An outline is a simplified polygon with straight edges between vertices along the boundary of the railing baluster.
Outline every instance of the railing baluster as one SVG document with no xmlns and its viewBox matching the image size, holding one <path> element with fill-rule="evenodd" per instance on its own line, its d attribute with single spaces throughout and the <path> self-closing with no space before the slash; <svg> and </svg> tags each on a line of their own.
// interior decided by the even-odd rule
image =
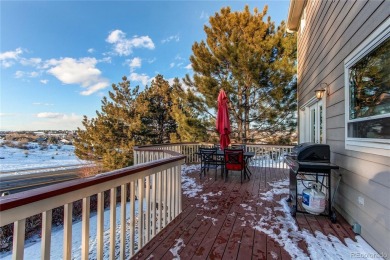
<svg viewBox="0 0 390 260">
<path fill-rule="evenodd" d="M 135 183 L 133 180 L 130 184 L 130 235 L 129 233 L 130 238 L 129 240 L 130 246 L 129 244 L 130 253 L 131 257 L 134 253 L 135 237 Z M 140 248 L 138 242 L 138 249 Z"/>
<path fill-rule="evenodd" d="M 163 192 L 162 196 L 163 204 L 162 202 L 163 212 L 163 223 L 162 227 L 163 229 L 166 225 L 167 209 L 167 188 L 166 190 L 167 185 L 166 180 L 167 174 L 167 170 L 164 170 L 163 173 L 163 181 L 162 188 L 163 186 L 162 192 Z"/>
<path fill-rule="evenodd" d="M 152 230 L 151 234 L 153 238 L 154 237 L 156 233 L 156 186 L 156 174 L 153 174 L 152 177 L 152 188 L 151 192 L 152 192 L 151 196 L 152 198 L 152 202 L 151 206 L 152 212 L 151 211 L 152 216 L 151 227 Z"/>
<path fill-rule="evenodd" d="M 150 178 L 151 177 L 147 176 L 145 178 L 145 187 L 146 185 L 145 194 L 145 202 L 146 208 L 145 221 L 146 225 L 145 230 L 145 243 L 149 241 L 150 239 L 150 225 L 151 227 L 150 214 Z"/>
<path fill-rule="evenodd" d="M 14 231 L 13 236 L 14 234 L 13 241 L 13 254 L 12 256 L 13 260 L 17 260 L 25 258 L 24 257 L 24 252 L 25 232 L 25 227 L 26 219 L 22 219 L 14 222 Z"/>
<path fill-rule="evenodd" d="M 162 176 L 163 172 L 161 171 L 157 173 L 158 179 L 157 193 L 158 211 L 158 227 L 157 232 L 160 232 L 162 228 L 162 187 L 163 189 L 162 182 Z"/>
<path fill-rule="evenodd" d="M 126 210 L 127 198 L 126 200 L 127 194 L 127 184 L 122 184 L 121 187 L 121 219 L 120 238 L 120 259 L 125 259 L 126 257 L 125 249 L 126 241 Z"/>
<path fill-rule="evenodd" d="M 140 245 L 139 249 L 143 247 L 145 243 L 144 242 L 144 218 L 143 214 L 144 212 L 143 208 L 144 190 L 144 179 L 142 176 L 139 180 L 138 178 L 138 226 L 138 235 L 139 245 Z"/>
<path fill-rule="evenodd" d="M 181 168 L 182 166 L 180 165 L 175 167 L 176 171 L 177 178 L 178 178 L 177 182 L 178 186 L 178 192 L 180 195 L 179 197 L 178 195 L 179 212 L 179 214 L 182 210 L 182 198 L 181 193 L 182 195 L 181 173 Z"/>
<path fill-rule="evenodd" d="M 116 187 L 112 188 L 111 187 L 110 194 L 110 259 L 116 259 L 115 254 L 116 233 L 116 198 L 117 192 Z"/>
<path fill-rule="evenodd" d="M 171 198 L 172 186 L 171 173 L 171 169 L 172 168 L 168 169 L 166 173 L 167 175 L 167 203 L 166 201 L 167 205 L 167 220 L 168 224 L 171 220 L 172 215 L 171 214 Z"/>
<path fill-rule="evenodd" d="M 63 259 L 69 260 L 71 259 L 72 239 L 72 215 L 73 203 L 69 203 L 64 205 L 64 230 L 63 255 Z"/>
<path fill-rule="evenodd" d="M 42 213 L 42 233 L 41 252 L 41 259 L 50 259 L 51 239 L 52 219 L 52 210 L 49 210 Z"/>
<path fill-rule="evenodd" d="M 103 239 L 104 227 L 104 192 L 99 192 L 97 195 L 97 200 L 98 198 L 97 205 L 97 258 L 98 260 L 102 260 L 103 258 L 103 251 L 104 243 Z"/>
<path fill-rule="evenodd" d="M 82 254 L 81 252 L 82 259 L 89 259 L 89 236 L 90 216 L 90 197 L 85 197 L 87 198 L 83 198 L 82 203 Z"/>
</svg>

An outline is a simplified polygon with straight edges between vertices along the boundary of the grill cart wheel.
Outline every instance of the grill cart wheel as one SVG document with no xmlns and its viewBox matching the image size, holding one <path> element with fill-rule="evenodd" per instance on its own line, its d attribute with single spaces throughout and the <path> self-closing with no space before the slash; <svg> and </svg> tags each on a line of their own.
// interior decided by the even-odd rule
<svg viewBox="0 0 390 260">
<path fill-rule="evenodd" d="M 336 223 L 337 221 L 337 216 L 335 212 L 336 211 L 332 211 L 330 218 L 330 219 L 332 223 Z"/>
<path fill-rule="evenodd" d="M 291 215 L 294 217 L 296 217 L 297 210 L 297 206 L 295 204 L 291 209 Z"/>
</svg>

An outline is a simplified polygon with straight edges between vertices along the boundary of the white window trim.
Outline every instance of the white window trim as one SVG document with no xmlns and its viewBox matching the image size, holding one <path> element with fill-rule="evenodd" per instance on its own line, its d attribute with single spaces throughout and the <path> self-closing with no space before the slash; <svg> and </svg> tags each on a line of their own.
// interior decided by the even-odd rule
<svg viewBox="0 0 390 260">
<path fill-rule="evenodd" d="M 358 61 L 379 45 L 385 40 L 390 37 L 390 19 L 388 19 L 380 26 L 365 40 L 345 59 L 344 64 L 345 100 L 345 149 L 350 150 L 380 155 L 390 157 L 390 139 L 382 139 L 360 138 L 354 138 L 348 137 L 348 123 L 387 117 L 389 116 L 389 114 L 373 116 L 360 119 L 349 120 L 349 106 L 350 102 L 349 95 L 349 68 L 353 66 Z"/>
</svg>

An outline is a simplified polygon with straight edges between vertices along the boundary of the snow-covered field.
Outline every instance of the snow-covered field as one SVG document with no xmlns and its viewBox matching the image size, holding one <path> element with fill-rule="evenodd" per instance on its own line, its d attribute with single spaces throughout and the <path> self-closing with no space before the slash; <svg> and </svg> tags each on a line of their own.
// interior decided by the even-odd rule
<svg viewBox="0 0 390 260">
<path fill-rule="evenodd" d="M 346 238 L 344 245 L 338 238 L 331 235 L 326 236 L 322 233 L 317 231 L 314 236 L 311 232 L 304 230 L 299 230 L 296 221 L 291 215 L 286 201 L 283 199 L 278 201 L 281 206 L 273 209 L 267 209 L 269 214 L 264 214 L 256 213 L 255 209 L 246 204 L 240 204 L 247 213 L 248 218 L 242 220 L 244 225 L 269 235 L 287 251 L 293 259 L 349 259 L 353 258 L 376 259 L 383 259 L 377 252 L 360 237 L 358 235 L 356 242 Z M 203 186 L 197 183 L 192 176 L 199 173 L 199 165 L 188 166 L 184 165 L 182 172 L 182 186 L 184 195 L 190 197 L 197 197 L 203 190 Z M 272 189 L 266 193 L 262 194 L 260 198 L 265 202 L 268 200 L 274 200 L 276 195 L 288 194 L 288 179 L 269 183 Z M 52 244 L 51 249 L 52 259 L 62 259 L 62 249 L 63 229 L 60 227 L 53 230 L 52 235 Z M 73 231 L 72 242 L 73 246 L 72 259 L 81 259 L 81 221 L 73 224 Z M 26 240 L 25 256 L 32 260 L 36 259 L 40 259 L 40 251 L 41 243 L 40 238 L 36 237 Z M 90 221 L 90 259 L 96 259 L 96 215 L 93 215 Z M 208 198 L 216 196 L 223 196 L 222 192 L 218 193 L 208 193 L 204 194 L 200 197 L 203 202 L 193 206 L 204 208 L 206 213 L 211 207 L 219 207 L 209 202 Z M 170 249 L 174 259 L 180 259 L 180 249 L 187 247 L 180 237 Z M 109 226 L 108 222 L 109 218 L 109 209 L 105 213 L 105 254 L 104 259 L 108 259 L 109 239 L 107 234 Z M 309 256 L 298 247 L 299 241 L 305 241 L 308 246 Z M 0 259 L 12 259 L 12 254 L 2 252 L 0 255 Z M 210 217 L 204 216 L 204 221 L 210 221 L 214 226 L 218 220 Z M 272 211 L 281 211 L 276 219 Z M 117 220 L 117 228 L 119 228 L 119 218 Z M 118 207 L 117 218 L 120 216 Z M 119 249 L 119 244 L 115 247 Z"/>
<path fill-rule="evenodd" d="M 3 145 L 0 149 L 0 172 L 3 173 L 13 171 L 23 170 L 52 167 L 71 166 L 89 163 L 86 161 L 84 161 L 77 158 L 74 153 L 74 146 L 70 145 L 49 145 L 46 149 L 42 149 L 38 143 L 28 143 L 29 148 L 28 150 L 17 148 L 10 147 Z M 2 142 L 0 140 L 0 145 Z"/>
</svg>

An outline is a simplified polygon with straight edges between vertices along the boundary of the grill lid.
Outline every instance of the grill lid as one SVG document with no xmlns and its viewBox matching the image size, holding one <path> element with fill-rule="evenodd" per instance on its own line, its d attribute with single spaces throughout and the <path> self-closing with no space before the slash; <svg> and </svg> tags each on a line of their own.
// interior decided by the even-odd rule
<svg viewBox="0 0 390 260">
<path fill-rule="evenodd" d="M 330 162 L 330 149 L 329 145 L 325 144 L 320 144 L 309 142 L 305 143 L 303 143 L 293 147 L 292 152 L 290 155 L 291 156 L 296 160 L 303 162 L 307 162 L 311 161 L 316 162 Z"/>
</svg>

